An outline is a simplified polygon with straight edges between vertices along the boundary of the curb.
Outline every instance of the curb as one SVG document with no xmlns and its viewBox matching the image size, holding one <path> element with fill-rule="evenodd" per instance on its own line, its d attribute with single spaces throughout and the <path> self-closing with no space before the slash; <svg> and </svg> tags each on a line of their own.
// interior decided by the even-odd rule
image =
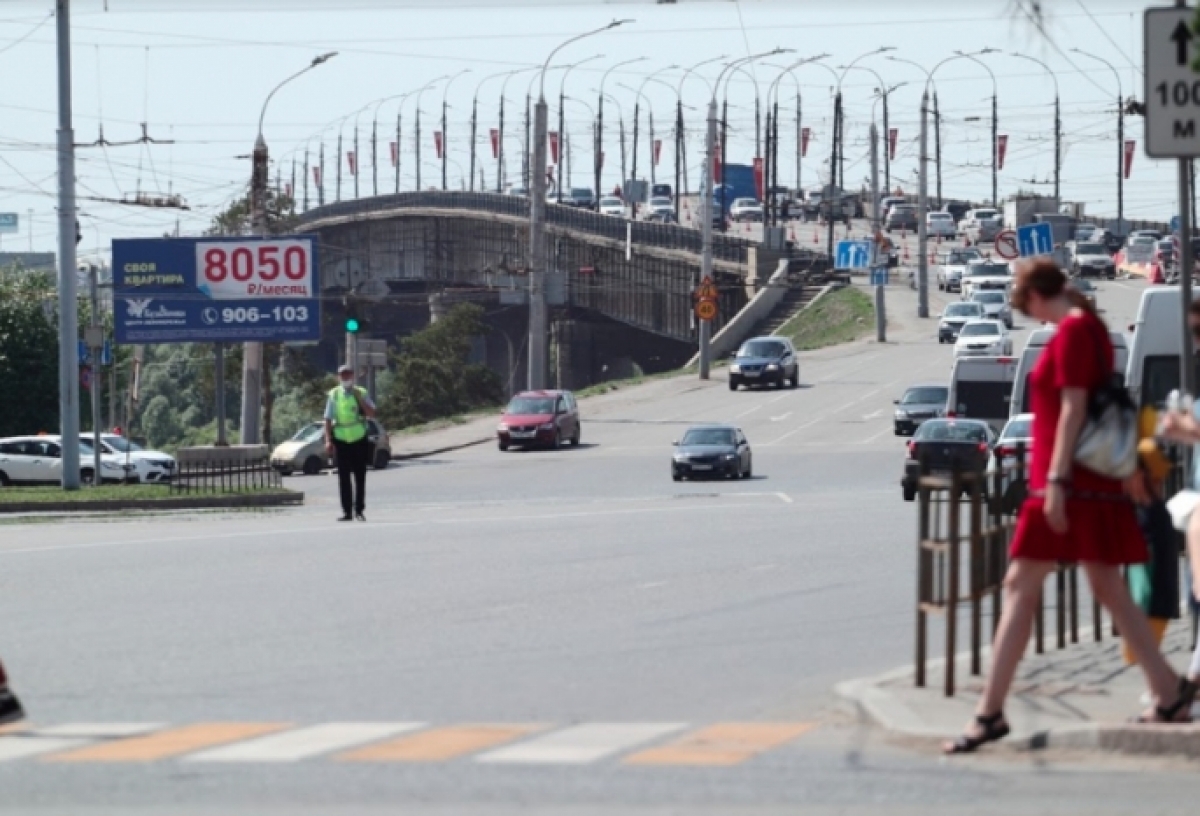
<svg viewBox="0 0 1200 816">
<path fill-rule="evenodd" d="M 1134 725 L 1087 723 L 1049 729 L 1006 739 L 996 746 L 999 750 L 1024 751 L 1059 749 L 1107 752 L 1135 756 L 1148 756 L 1200 758 L 1200 724 L 1184 725 Z M 952 739 L 955 735 L 930 726 L 910 707 L 879 686 L 911 675 L 912 667 L 903 667 L 875 677 L 844 681 L 835 685 L 833 693 L 861 719 L 896 735 L 932 742 Z"/>
<path fill-rule="evenodd" d="M 44 502 L 0 503 L 0 514 L 73 513 L 112 512 L 131 510 L 182 510 L 264 508 L 303 505 L 305 495 L 300 492 L 257 495 L 186 497 L 156 500 L 152 499 L 119 499 L 91 502 Z"/>
<path fill-rule="evenodd" d="M 484 444 L 493 440 L 494 436 L 489 435 L 488 437 L 476 439 L 467 442 L 455 444 L 434 449 L 393 455 L 391 461 L 408 461 L 459 450 Z"/>
</svg>

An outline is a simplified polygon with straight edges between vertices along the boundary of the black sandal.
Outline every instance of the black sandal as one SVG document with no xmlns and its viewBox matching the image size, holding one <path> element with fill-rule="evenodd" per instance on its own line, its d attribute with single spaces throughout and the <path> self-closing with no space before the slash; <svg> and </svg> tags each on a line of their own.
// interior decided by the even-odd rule
<svg viewBox="0 0 1200 816">
<path fill-rule="evenodd" d="M 1200 688 L 1197 684 L 1182 676 L 1178 686 L 1176 702 L 1168 707 L 1156 706 L 1152 716 L 1148 717 L 1144 714 L 1134 718 L 1133 722 L 1139 724 L 1186 724 L 1192 721 L 1190 710 Z M 1178 717 L 1183 711 L 1188 715 L 1183 720 Z"/>
<path fill-rule="evenodd" d="M 959 737 L 955 742 L 946 744 L 943 750 L 946 755 L 972 753 L 985 744 L 997 741 L 1009 735 L 1010 727 L 1004 720 L 1003 710 L 989 716 L 976 715 L 975 722 L 981 729 L 981 733 L 976 736 L 965 734 Z"/>
</svg>

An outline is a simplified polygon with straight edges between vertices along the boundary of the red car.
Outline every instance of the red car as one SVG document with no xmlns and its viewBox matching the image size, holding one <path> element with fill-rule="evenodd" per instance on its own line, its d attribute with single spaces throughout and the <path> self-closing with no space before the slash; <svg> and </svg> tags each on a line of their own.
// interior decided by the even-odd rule
<svg viewBox="0 0 1200 816">
<path fill-rule="evenodd" d="M 514 396 L 503 412 L 497 431 L 498 449 L 505 452 L 511 446 L 560 448 L 565 442 L 578 447 L 581 436 L 581 424 L 577 402 L 571 392 L 556 390 L 522 392 Z"/>
</svg>

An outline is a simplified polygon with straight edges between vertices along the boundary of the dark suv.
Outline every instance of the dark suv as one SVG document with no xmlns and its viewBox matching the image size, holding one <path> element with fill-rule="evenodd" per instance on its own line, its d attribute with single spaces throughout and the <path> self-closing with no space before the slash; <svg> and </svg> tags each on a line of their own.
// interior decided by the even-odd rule
<svg viewBox="0 0 1200 816">
<path fill-rule="evenodd" d="M 791 341 L 781 337 L 769 336 L 756 338 L 746 341 L 739 350 L 729 369 L 729 389 L 735 391 L 742 385 L 771 384 L 781 388 L 787 381 L 793 389 L 799 386 L 799 361 Z"/>
</svg>

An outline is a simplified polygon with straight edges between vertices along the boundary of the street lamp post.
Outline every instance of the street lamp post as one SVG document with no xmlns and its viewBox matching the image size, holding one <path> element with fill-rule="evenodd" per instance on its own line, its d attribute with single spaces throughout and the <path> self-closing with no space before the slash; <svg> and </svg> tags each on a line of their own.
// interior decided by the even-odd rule
<svg viewBox="0 0 1200 816">
<path fill-rule="evenodd" d="M 314 58 L 308 66 L 285 79 L 273 88 L 267 96 L 261 108 L 252 160 L 251 197 L 251 218 L 253 231 L 260 236 L 266 236 L 268 229 L 266 203 L 268 176 L 268 149 L 263 134 L 263 125 L 268 105 L 276 93 L 287 84 L 336 56 L 336 52 L 330 52 Z M 262 379 L 263 343 L 255 342 L 243 345 L 243 385 L 241 411 L 241 444 L 260 444 L 260 420 L 262 405 Z M 218 406 L 223 405 L 224 395 L 223 373 L 224 369 L 223 346 L 217 343 L 216 366 L 219 387 L 217 396 Z M 225 444 L 225 430 L 222 423 L 218 423 L 218 444 Z"/>
<path fill-rule="evenodd" d="M 1111 63 L 1104 59 L 1088 52 L 1083 51 L 1077 48 L 1071 48 L 1073 52 L 1100 62 L 1108 67 L 1113 73 L 1118 86 L 1117 109 L 1118 124 L 1117 135 L 1117 154 L 1118 158 L 1117 169 L 1117 205 L 1118 209 L 1117 230 L 1120 235 L 1125 233 L 1125 225 L 1123 216 L 1124 202 L 1123 188 L 1124 172 L 1124 102 L 1123 90 L 1119 73 Z"/>
<path fill-rule="evenodd" d="M 505 114 L 506 92 L 507 85 L 512 77 L 520 73 L 537 70 L 536 66 L 529 68 L 521 69 L 509 73 L 502 84 L 499 105 L 499 114 L 496 157 L 497 158 L 496 189 L 497 194 L 503 192 L 503 188 L 505 172 Z M 528 129 L 525 135 L 528 139 Z"/>
<path fill-rule="evenodd" d="M 444 192 L 447 188 L 447 158 L 449 153 L 447 116 L 448 106 L 448 93 L 455 79 L 472 71 L 469 67 L 464 69 L 453 75 L 447 82 L 443 90 L 441 126 L 442 126 L 441 149 L 441 164 L 442 188 Z"/>
<path fill-rule="evenodd" d="M 556 202 L 561 204 L 564 185 L 564 174 L 563 169 L 566 165 L 565 156 L 567 140 L 565 126 L 564 104 L 565 100 L 565 85 L 571 71 L 578 66 L 603 58 L 604 54 L 598 54 L 563 67 L 564 71 L 560 84 L 558 118 L 558 132 L 559 148 L 556 193 Z"/>
<path fill-rule="evenodd" d="M 794 72 L 805 64 L 826 58 L 828 54 L 822 54 L 802 59 L 780 70 L 778 75 L 768 87 L 767 100 L 768 111 L 767 146 L 764 159 L 767 166 L 765 174 L 771 178 L 770 187 L 776 186 L 778 181 L 778 127 L 779 117 L 778 94 L 779 84 L 785 76 L 791 76 L 799 88 Z M 767 196 L 766 213 L 772 224 L 777 224 L 777 213 L 773 196 Z M 797 100 L 800 93 L 797 89 Z M 797 137 L 798 141 L 800 137 L 799 131 Z M 798 163 L 800 159 L 799 153 L 797 159 Z M 797 120 L 799 126 L 799 112 Z"/>
<path fill-rule="evenodd" d="M 889 99 L 891 91 L 904 84 L 902 83 L 889 87 L 879 72 L 867 66 L 848 66 L 855 70 L 868 72 L 875 76 L 883 105 L 882 133 L 883 139 L 890 139 L 890 128 Z M 890 190 L 890 150 L 885 146 L 883 153 L 883 167 L 884 177 L 883 190 Z M 878 200 L 874 205 L 878 207 Z"/>
<path fill-rule="evenodd" d="M 565 47 L 580 40 L 609 30 L 632 20 L 614 20 L 606 26 L 572 37 L 553 49 L 543 64 L 539 76 L 539 95 L 534 111 L 533 155 L 529 189 L 530 209 L 529 288 L 530 312 L 528 345 L 529 349 L 528 381 L 530 390 L 540 390 L 545 387 L 548 354 L 547 343 L 547 306 L 545 294 L 546 261 L 545 248 L 546 149 L 548 123 L 548 111 L 544 93 L 545 75 L 555 55 Z"/>
<path fill-rule="evenodd" d="M 596 130 L 597 156 L 595 170 L 595 190 L 596 210 L 599 211 L 599 202 L 601 195 L 601 177 L 602 169 L 600 156 L 603 152 L 604 114 L 604 102 L 606 95 L 604 89 L 607 78 L 615 69 L 631 64 L 646 61 L 648 57 L 638 57 L 615 64 L 605 71 L 602 77 L 598 92 L 597 123 Z M 622 151 L 622 176 L 624 176 L 624 164 Z M 626 179 L 622 178 L 621 185 L 623 190 Z"/>
<path fill-rule="evenodd" d="M 1060 102 L 1059 85 L 1056 73 L 1044 62 L 1036 58 L 1019 53 L 1013 52 L 1010 56 L 1032 62 L 1042 67 L 1052 79 L 1055 89 L 1054 112 L 1054 142 L 1055 146 L 1054 159 L 1054 198 L 1060 202 L 1060 181 L 1061 159 L 1062 128 Z"/>
<path fill-rule="evenodd" d="M 414 144 L 415 160 L 415 189 L 419 191 L 421 188 L 421 170 L 422 166 L 421 155 L 421 100 L 424 93 L 441 79 L 432 81 L 418 91 L 416 103 Z"/>
<path fill-rule="evenodd" d="M 682 100 L 684 84 L 690 75 L 701 67 L 727 59 L 727 54 L 719 56 L 702 61 L 684 70 L 677 87 L 676 137 L 676 168 L 675 191 L 675 213 L 677 221 L 679 214 L 679 198 L 681 190 L 680 185 L 682 180 L 684 194 L 690 193 L 687 173 L 686 142 Z M 709 88 L 709 94 L 712 95 L 712 86 L 702 75 L 698 75 L 706 84 Z"/>
<path fill-rule="evenodd" d="M 998 87 L 995 75 L 991 68 L 977 56 L 996 52 L 996 49 L 986 48 L 974 54 L 956 51 L 957 55 L 976 63 L 985 69 L 991 78 L 993 90 L 991 102 L 991 111 L 992 171 L 992 207 L 999 207 L 998 194 Z"/>
<path fill-rule="evenodd" d="M 623 108 L 621 105 L 620 100 L 610 93 L 604 92 L 603 97 L 617 107 L 619 121 L 620 166 L 621 188 L 621 195 L 623 202 L 625 198 L 625 191 L 624 187 L 627 176 L 627 150 L 626 131 L 623 114 Z"/>
</svg>

